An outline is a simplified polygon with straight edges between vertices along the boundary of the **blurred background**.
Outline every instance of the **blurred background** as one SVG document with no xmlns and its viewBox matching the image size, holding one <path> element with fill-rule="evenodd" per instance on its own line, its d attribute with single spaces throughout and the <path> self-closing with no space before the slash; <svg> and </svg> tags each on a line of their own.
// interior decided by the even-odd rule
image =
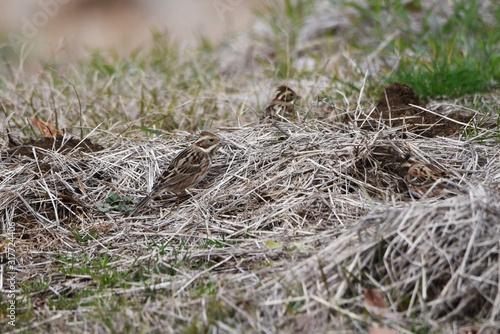
<svg viewBox="0 0 500 334">
<path fill-rule="evenodd" d="M 196 46 L 200 41 L 202 36 L 212 43 L 218 43 L 226 36 L 241 30 L 251 24 L 254 11 L 260 7 L 282 2 L 278 0 L 213 0 L 207 1 L 193 0 L 46 0 L 2 0 L 2 9 L 0 13 L 0 42 L 19 46 L 26 41 L 30 42 L 30 56 L 47 60 L 81 57 L 89 49 L 116 50 L 120 55 L 124 55 L 151 42 L 152 30 L 164 34 L 170 39 L 188 46 Z"/>
</svg>

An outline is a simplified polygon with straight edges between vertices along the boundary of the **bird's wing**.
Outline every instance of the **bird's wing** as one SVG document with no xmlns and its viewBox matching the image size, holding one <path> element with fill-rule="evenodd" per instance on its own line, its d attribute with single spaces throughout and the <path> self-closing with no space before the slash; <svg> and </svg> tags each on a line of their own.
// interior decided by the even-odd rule
<svg viewBox="0 0 500 334">
<path fill-rule="evenodd" d="M 177 155 L 168 166 L 167 169 L 163 171 L 156 182 L 156 188 L 166 188 L 181 182 L 194 174 L 200 173 L 204 168 L 207 163 L 211 162 L 205 158 L 205 153 L 195 150 L 191 146 Z"/>
<path fill-rule="evenodd" d="M 414 166 L 407 172 L 411 182 L 418 186 L 431 185 L 437 181 L 442 178 L 447 178 L 446 172 L 445 172 L 432 165 L 428 164 L 419 164 Z"/>
</svg>

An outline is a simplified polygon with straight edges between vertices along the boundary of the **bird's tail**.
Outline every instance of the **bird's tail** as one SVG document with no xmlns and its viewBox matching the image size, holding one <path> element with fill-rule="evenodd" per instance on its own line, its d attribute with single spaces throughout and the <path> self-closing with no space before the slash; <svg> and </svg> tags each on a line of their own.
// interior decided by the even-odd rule
<svg viewBox="0 0 500 334">
<path fill-rule="evenodd" d="M 140 201 L 136 204 L 134 211 L 134 213 L 136 213 L 144 208 L 150 200 L 152 198 L 151 195 L 148 195 L 145 197 Z"/>
</svg>

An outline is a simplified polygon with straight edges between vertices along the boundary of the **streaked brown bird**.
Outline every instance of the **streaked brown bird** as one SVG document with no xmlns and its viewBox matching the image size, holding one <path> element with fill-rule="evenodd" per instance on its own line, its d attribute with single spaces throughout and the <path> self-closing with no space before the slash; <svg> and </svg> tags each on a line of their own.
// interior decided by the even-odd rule
<svg viewBox="0 0 500 334">
<path fill-rule="evenodd" d="M 277 88 L 276 93 L 273 99 L 269 105 L 265 109 L 261 118 L 261 121 L 266 120 L 264 119 L 278 120 L 282 117 L 287 117 L 293 119 L 293 115 L 294 107 L 296 101 L 301 98 L 297 93 L 287 86 L 282 85 Z"/>
<path fill-rule="evenodd" d="M 461 190 L 459 186 L 451 181 L 448 172 L 445 171 L 431 164 L 422 162 L 410 157 L 406 161 L 401 164 L 402 169 L 407 169 L 404 180 L 411 196 L 418 199 L 422 198 L 437 197 L 448 197 L 451 195 L 457 195 Z"/>
<path fill-rule="evenodd" d="M 179 153 L 171 162 L 167 168 L 156 180 L 151 192 L 136 205 L 135 212 L 143 208 L 149 201 L 153 197 L 166 190 L 174 193 L 179 200 L 186 195 L 185 190 L 189 187 L 193 186 L 203 179 L 208 172 L 212 164 L 212 158 L 220 146 L 221 141 L 219 137 L 212 133 L 207 131 L 202 131 L 199 135 L 198 139 L 191 145 Z"/>
</svg>

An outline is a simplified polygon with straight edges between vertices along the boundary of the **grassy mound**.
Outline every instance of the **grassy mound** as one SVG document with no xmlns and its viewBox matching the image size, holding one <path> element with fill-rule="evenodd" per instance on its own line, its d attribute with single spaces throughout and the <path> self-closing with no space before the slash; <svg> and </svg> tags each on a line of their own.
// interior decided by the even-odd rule
<svg viewBox="0 0 500 334">
<path fill-rule="evenodd" d="M 143 322 L 149 332 L 167 327 L 175 331 L 227 326 L 245 331 L 286 330 L 307 326 L 307 332 L 349 327 L 366 328 L 377 322 L 401 328 L 441 327 L 452 320 L 467 324 L 478 318 L 489 319 L 495 325 L 498 318 L 498 251 L 500 203 L 498 195 L 500 166 L 497 147 L 446 138 L 425 138 L 393 128 L 372 132 L 352 128 L 343 124 L 308 121 L 302 123 L 281 125 L 292 135 L 288 139 L 269 124 L 218 132 L 228 144 L 218 155 L 209 174 L 185 202 L 179 203 L 169 194 L 155 199 L 141 215 L 130 216 L 133 203 L 146 193 L 152 179 L 171 158 L 194 138 L 189 136 L 143 142 L 119 139 L 94 153 L 85 146 L 60 151 L 37 147 L 32 142 L 29 156 L 12 149 L 1 154 L 4 168 L 0 177 L 4 186 L 1 215 L 21 237 L 16 240 L 17 279 L 22 282 L 22 293 L 17 297 L 25 315 L 41 321 L 51 314 L 59 314 L 59 320 L 44 328 L 75 329 L 65 318 L 66 314 L 99 327 L 104 317 L 116 329 L 136 328 Z M 405 152 L 434 161 L 450 169 L 467 191 L 462 195 L 444 200 L 430 198 L 416 201 L 409 197 L 399 171 Z M 365 305 L 364 291 L 377 288 L 388 302 L 388 308 L 374 311 Z M 114 305 L 111 314 L 101 314 L 109 305 Z M 134 312 L 134 318 L 127 318 L 127 312 Z"/>
<path fill-rule="evenodd" d="M 0 103 L 3 140 L 0 152 L 0 209 L 3 292 L 0 301 L 0 331 L 161 333 L 236 332 L 295 332 L 308 333 L 345 331 L 377 333 L 376 326 L 386 326 L 404 333 L 455 332 L 496 332 L 500 325 L 499 273 L 500 179 L 498 61 L 498 4 L 491 2 L 400 2 L 372 1 L 364 3 L 320 1 L 285 1 L 285 6 L 266 8 L 253 28 L 218 48 L 206 42 L 195 50 L 168 43 L 168 36 L 155 34 L 153 48 L 139 50 L 126 59 L 98 52 L 74 65 L 41 64 L 41 72 L 33 76 L 24 58 L 12 62 L 10 52 L 1 57 L 8 66 L 0 67 Z M 215 132 L 229 144 L 216 157 L 208 176 L 191 191 L 191 197 L 180 203 L 168 192 L 154 199 L 139 213 L 133 214 L 134 204 L 147 194 L 157 176 L 174 156 L 196 138 L 195 132 L 202 128 Z M 408 155 L 446 170 L 461 190 L 455 197 L 414 199 L 409 196 L 400 166 Z M 275 87 L 286 84 L 301 94 L 297 122 L 281 122 L 279 127 L 257 123 L 261 113 L 272 97 Z M 16 328 L 9 325 L 12 302 L 15 306 Z"/>
</svg>

